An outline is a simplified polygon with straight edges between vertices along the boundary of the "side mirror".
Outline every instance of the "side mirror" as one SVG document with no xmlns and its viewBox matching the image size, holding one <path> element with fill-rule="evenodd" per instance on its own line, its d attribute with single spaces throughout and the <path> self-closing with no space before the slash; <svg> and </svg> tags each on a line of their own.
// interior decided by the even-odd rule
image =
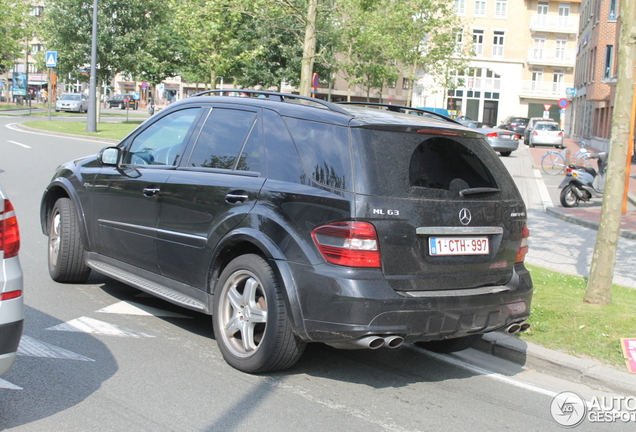
<svg viewBox="0 0 636 432">
<path fill-rule="evenodd" d="M 101 150 L 98 156 L 99 159 L 102 164 L 116 166 L 119 162 L 121 154 L 121 150 L 117 147 L 108 147 Z"/>
</svg>

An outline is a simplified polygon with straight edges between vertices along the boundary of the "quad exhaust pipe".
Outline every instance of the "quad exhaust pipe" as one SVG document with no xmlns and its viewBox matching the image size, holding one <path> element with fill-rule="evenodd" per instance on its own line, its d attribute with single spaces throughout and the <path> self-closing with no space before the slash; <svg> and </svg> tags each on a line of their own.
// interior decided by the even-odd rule
<svg viewBox="0 0 636 432">
<path fill-rule="evenodd" d="M 525 321 L 511 324 L 507 327 L 505 329 L 506 333 L 510 334 L 514 334 L 527 331 L 530 327 L 530 325 L 527 321 Z"/>
<path fill-rule="evenodd" d="M 371 335 L 355 340 L 344 342 L 331 343 L 326 344 L 339 349 L 371 349 L 388 348 L 392 349 L 400 347 L 404 341 L 403 337 L 396 335 L 381 336 L 379 335 Z"/>
</svg>

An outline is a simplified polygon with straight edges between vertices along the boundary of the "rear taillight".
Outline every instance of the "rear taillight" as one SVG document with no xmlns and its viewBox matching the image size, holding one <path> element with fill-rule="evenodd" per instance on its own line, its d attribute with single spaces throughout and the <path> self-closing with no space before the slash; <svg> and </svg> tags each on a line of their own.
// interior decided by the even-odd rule
<svg viewBox="0 0 636 432">
<path fill-rule="evenodd" d="M 0 294 L 0 301 L 10 300 L 13 299 L 18 298 L 22 295 L 22 291 L 20 290 L 15 290 L 17 291 L 12 291 Z"/>
<path fill-rule="evenodd" d="M 338 265 L 353 267 L 368 267 L 377 268 L 381 267 L 380 255 L 376 230 L 372 224 L 365 222 L 361 222 L 347 221 L 318 226 L 312 232 L 312 236 L 323 257 L 330 263 Z"/>
<path fill-rule="evenodd" d="M 488 137 L 494 138 L 498 137 L 498 134 L 496 132 L 491 132 L 493 133 L 489 133 L 485 136 Z"/>
<path fill-rule="evenodd" d="M 537 136 L 538 134 L 538 132 L 537 131 L 533 131 L 533 135 Z"/>
<path fill-rule="evenodd" d="M 563 132 L 559 132 L 558 136 L 563 136 Z"/>
<path fill-rule="evenodd" d="M 528 244 L 527 240 L 529 236 L 529 230 L 526 223 L 524 223 L 522 231 L 521 242 L 517 255 L 515 262 L 517 263 L 521 263 L 524 261 L 525 257 L 528 252 Z"/>
<path fill-rule="evenodd" d="M 8 199 L 4 199 L 4 210 L 0 214 L 0 251 L 4 251 L 4 258 L 8 258 L 16 256 L 18 253 L 20 245 L 20 238 L 17 220 L 14 209 L 11 203 Z"/>
</svg>

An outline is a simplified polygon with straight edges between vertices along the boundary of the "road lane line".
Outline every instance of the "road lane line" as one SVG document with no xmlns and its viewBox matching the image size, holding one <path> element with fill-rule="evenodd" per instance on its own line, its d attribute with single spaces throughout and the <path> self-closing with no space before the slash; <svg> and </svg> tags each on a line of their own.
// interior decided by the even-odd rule
<svg viewBox="0 0 636 432">
<path fill-rule="evenodd" d="M 443 362 L 449 363 L 480 375 L 488 377 L 514 386 L 551 397 L 555 396 L 559 393 L 533 385 L 525 383 L 486 369 L 467 363 L 450 355 L 441 354 L 435 353 L 413 345 L 405 345 L 406 348 L 411 349 Z"/>
<path fill-rule="evenodd" d="M 22 147 L 24 148 L 31 149 L 31 147 L 27 145 L 14 141 L 8 140 L 8 142 Z"/>
</svg>

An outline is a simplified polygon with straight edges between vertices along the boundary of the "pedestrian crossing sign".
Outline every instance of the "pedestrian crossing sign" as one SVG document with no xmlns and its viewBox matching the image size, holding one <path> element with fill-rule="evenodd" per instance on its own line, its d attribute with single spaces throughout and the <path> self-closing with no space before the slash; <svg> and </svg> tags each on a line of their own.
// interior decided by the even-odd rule
<svg viewBox="0 0 636 432">
<path fill-rule="evenodd" d="M 48 51 L 47 50 L 45 60 L 46 58 L 46 67 L 57 67 L 57 51 Z"/>
</svg>

